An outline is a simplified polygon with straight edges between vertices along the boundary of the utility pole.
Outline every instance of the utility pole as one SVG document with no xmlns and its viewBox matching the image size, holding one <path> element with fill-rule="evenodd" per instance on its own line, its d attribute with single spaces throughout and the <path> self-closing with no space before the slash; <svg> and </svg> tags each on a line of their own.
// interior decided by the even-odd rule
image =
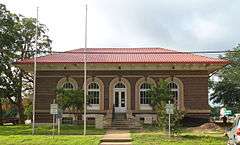
<svg viewBox="0 0 240 145">
<path fill-rule="evenodd" d="M 86 3 L 86 8 L 85 23 L 85 41 L 84 56 L 84 135 L 86 135 L 86 115 L 87 107 L 86 103 L 87 99 L 86 100 L 87 92 L 87 80 L 86 82 L 87 78 L 87 61 L 86 57 L 87 45 L 87 5 Z"/>
<path fill-rule="evenodd" d="M 34 73 L 33 88 L 33 95 L 32 106 L 33 104 L 32 113 L 32 135 L 36 134 L 35 133 L 35 108 L 36 92 L 36 74 L 37 76 L 36 71 L 36 65 L 37 55 L 38 39 L 38 11 L 39 7 L 37 7 L 36 25 L 35 36 L 35 44 L 34 59 Z"/>
</svg>

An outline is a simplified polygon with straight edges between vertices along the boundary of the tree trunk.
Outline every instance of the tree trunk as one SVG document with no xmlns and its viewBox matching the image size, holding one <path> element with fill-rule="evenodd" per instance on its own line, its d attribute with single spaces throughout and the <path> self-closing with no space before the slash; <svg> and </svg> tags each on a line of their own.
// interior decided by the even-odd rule
<svg viewBox="0 0 240 145">
<path fill-rule="evenodd" d="M 17 93 L 17 100 L 16 98 L 17 102 L 16 103 L 17 105 L 19 117 L 19 123 L 22 124 L 23 124 L 25 120 L 24 115 L 23 98 L 22 100 L 22 81 L 23 75 L 22 70 L 19 71 L 21 71 L 19 75 L 19 80 L 20 78 L 19 83 L 19 87 Z"/>
<path fill-rule="evenodd" d="M 22 102 L 22 98 L 19 98 L 17 104 L 17 109 L 18 107 L 17 111 L 18 109 L 19 118 L 19 122 L 20 124 L 24 124 L 25 119 L 24 112 L 24 108 Z"/>
<path fill-rule="evenodd" d="M 1 99 L 0 101 L 0 125 L 3 125 L 3 111 Z"/>
</svg>

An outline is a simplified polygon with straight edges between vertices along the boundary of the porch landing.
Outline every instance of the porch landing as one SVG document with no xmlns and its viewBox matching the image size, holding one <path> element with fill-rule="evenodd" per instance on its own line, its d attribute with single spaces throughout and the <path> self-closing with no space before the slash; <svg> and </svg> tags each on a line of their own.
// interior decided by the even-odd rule
<svg viewBox="0 0 240 145">
<path fill-rule="evenodd" d="M 132 142 L 132 138 L 130 136 L 129 130 L 108 130 L 106 134 L 105 134 L 101 140 L 101 144 L 99 145 L 132 145 L 131 140 Z"/>
</svg>

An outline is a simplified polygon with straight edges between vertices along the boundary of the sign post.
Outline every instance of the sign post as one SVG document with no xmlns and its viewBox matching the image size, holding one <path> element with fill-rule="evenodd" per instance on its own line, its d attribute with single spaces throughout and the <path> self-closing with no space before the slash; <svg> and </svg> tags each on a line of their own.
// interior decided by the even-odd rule
<svg viewBox="0 0 240 145">
<path fill-rule="evenodd" d="M 58 129 L 58 135 L 60 135 L 60 128 L 62 116 L 63 111 L 60 109 L 58 109 L 58 114 L 56 115 L 57 119 Z"/>
<path fill-rule="evenodd" d="M 166 108 L 166 112 L 168 115 L 168 120 L 169 118 L 168 124 L 169 122 L 168 131 L 168 135 L 170 139 L 171 136 L 171 119 L 170 121 L 171 117 L 171 114 L 174 114 L 173 109 L 174 109 L 174 105 L 170 103 L 170 100 L 167 105 L 166 103 L 165 110 Z"/>
<path fill-rule="evenodd" d="M 58 104 L 55 104 L 55 99 L 53 104 L 50 104 L 50 114 L 53 114 L 53 130 L 52 134 L 54 137 L 55 123 L 55 115 L 59 114 L 58 113 Z"/>
<path fill-rule="evenodd" d="M 60 135 L 60 118 L 57 119 L 58 123 L 58 135 Z"/>
</svg>

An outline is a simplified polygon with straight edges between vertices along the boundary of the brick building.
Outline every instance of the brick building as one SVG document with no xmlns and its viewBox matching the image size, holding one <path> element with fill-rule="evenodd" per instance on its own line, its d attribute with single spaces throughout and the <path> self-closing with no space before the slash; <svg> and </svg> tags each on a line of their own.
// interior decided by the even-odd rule
<svg viewBox="0 0 240 145">
<path fill-rule="evenodd" d="M 149 89 L 151 85 L 155 85 L 160 79 L 164 79 L 169 82 L 169 86 L 174 93 L 174 101 L 178 108 L 186 113 L 185 118 L 208 119 L 210 111 L 208 101 L 208 79 L 210 74 L 229 63 L 224 60 L 186 53 L 180 53 L 171 50 L 160 48 L 88 48 L 87 53 L 87 88 L 88 94 L 94 96 L 90 101 L 91 105 L 87 109 L 88 117 L 95 117 L 100 114 L 106 117 L 111 117 L 113 108 L 116 113 L 126 113 L 128 117 L 133 117 L 137 119 L 151 118 L 154 120 L 156 116 L 149 104 L 149 98 L 146 93 Z M 37 59 L 37 71 L 36 106 L 37 122 L 42 123 L 51 122 L 50 105 L 56 96 L 55 90 L 59 87 L 74 89 L 83 89 L 83 49 L 77 49 L 63 53 L 55 54 L 39 57 Z M 27 59 L 17 63 L 18 66 L 29 72 L 33 71 L 33 59 Z M 71 116 L 71 113 L 65 112 L 65 116 Z"/>
</svg>

